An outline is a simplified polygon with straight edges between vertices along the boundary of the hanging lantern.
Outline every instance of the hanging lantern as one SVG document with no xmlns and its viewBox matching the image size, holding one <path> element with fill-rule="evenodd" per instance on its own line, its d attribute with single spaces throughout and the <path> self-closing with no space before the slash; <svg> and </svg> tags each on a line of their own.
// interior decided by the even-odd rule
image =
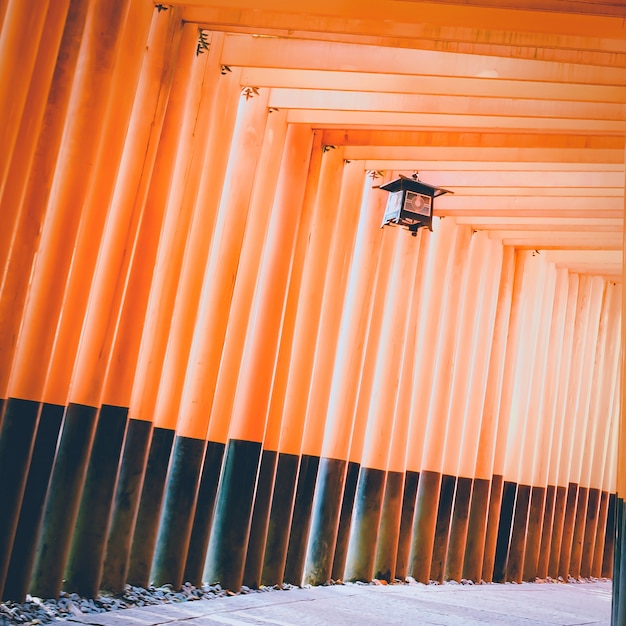
<svg viewBox="0 0 626 626">
<path fill-rule="evenodd" d="M 427 227 L 432 231 L 432 222 L 434 199 L 442 194 L 454 192 L 441 188 L 432 186 L 419 181 L 416 173 L 411 178 L 401 175 L 396 179 L 378 187 L 383 190 L 390 192 L 381 227 L 388 225 L 398 225 L 406 227 L 413 236 L 417 236 L 417 230 L 422 227 Z"/>
</svg>

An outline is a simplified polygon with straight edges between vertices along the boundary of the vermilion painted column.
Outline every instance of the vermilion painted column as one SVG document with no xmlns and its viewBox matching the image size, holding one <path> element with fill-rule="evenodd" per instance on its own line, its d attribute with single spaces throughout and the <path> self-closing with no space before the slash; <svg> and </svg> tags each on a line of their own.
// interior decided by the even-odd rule
<svg viewBox="0 0 626 626">
<path fill-rule="evenodd" d="M 549 471 L 549 484 L 555 487 L 554 504 L 549 543 L 549 557 L 546 568 L 546 574 L 553 578 L 558 577 L 558 562 L 560 553 L 567 487 L 561 483 L 559 474 L 560 462 L 563 455 L 563 443 L 565 439 L 566 422 L 567 416 L 566 411 L 567 397 L 570 381 L 574 333 L 579 287 L 579 275 L 570 273 L 568 281 L 568 295 L 565 324 L 565 330 L 559 375 L 557 405 L 557 429 L 554 440 L 555 452 L 551 455 Z M 540 563 L 539 574 L 543 573 Z"/>
<path fill-rule="evenodd" d="M 441 576 L 446 580 L 461 580 L 468 529 L 471 499 L 489 366 L 490 353 L 493 337 L 499 283 L 502 266 L 502 244 L 490 240 L 486 234 L 474 233 L 471 243 L 468 267 L 468 278 L 459 327 L 459 335 L 471 337 L 470 341 L 460 343 L 455 358 L 456 363 L 449 414 L 450 426 L 446 441 L 443 462 L 443 474 L 457 477 L 444 570 Z M 460 365 L 472 364 L 470 368 Z"/>
<path fill-rule="evenodd" d="M 553 321 L 556 275 L 555 267 L 542 260 L 540 270 L 541 274 L 536 295 L 536 303 L 534 309 L 536 324 L 530 336 L 536 337 L 536 344 L 532 357 L 532 376 L 529 387 L 529 395 L 525 419 L 523 412 L 524 426 L 522 437 L 517 440 L 521 453 L 517 470 L 517 492 L 506 571 L 507 579 L 519 583 L 523 578 L 524 558 L 528 544 L 538 539 L 541 514 L 545 492 L 534 481 L 536 467 L 539 462 L 537 451 L 540 440 L 549 439 L 542 417 L 542 407 L 550 334 Z"/>
<path fill-rule="evenodd" d="M 470 506 L 466 544 L 462 577 L 479 583 L 482 577 L 483 557 L 486 549 L 487 523 L 490 500 L 491 477 L 493 469 L 503 375 L 515 269 L 515 253 L 512 247 L 503 247 L 500 277 L 498 289 L 493 335 L 491 343 L 485 394 L 474 472 L 474 481 Z M 501 479 L 494 477 L 495 487 L 501 486 Z"/>
<path fill-rule="evenodd" d="M 2 196 L 7 179 L 8 173 L 24 110 L 31 81 L 43 79 L 41 75 L 33 76 L 40 44 L 47 43 L 49 34 L 44 32 L 48 15 L 49 0 L 38 0 L 33 3 L 10 2 L 7 8 L 0 33 L 0 75 L 3 79 L 0 83 L 0 112 L 3 123 L 0 132 L 0 144 L 3 148 L 0 158 L 0 196 Z M 15 51 L 20 51 L 19 62 Z"/>
<path fill-rule="evenodd" d="M 238 155 L 245 163 L 233 164 L 235 168 L 256 166 L 248 171 L 249 189 L 247 193 L 249 205 L 245 206 L 245 196 L 236 204 L 221 204 L 218 216 L 218 229 L 222 224 L 221 238 L 214 242 L 220 249 L 226 240 L 231 244 L 225 254 L 226 245 L 221 249 L 222 265 L 211 268 L 211 261 L 215 260 L 214 251 L 209 252 L 209 273 L 204 277 L 215 285 L 215 292 L 223 296 L 224 306 L 230 309 L 218 381 L 211 414 L 207 412 L 202 420 L 198 411 L 182 410 L 179 417 L 175 442 L 168 477 L 151 577 L 156 584 L 172 583 L 176 588 L 181 587 L 196 503 L 198 482 L 204 455 L 210 415 L 219 420 L 227 422 L 232 410 L 232 401 L 228 392 L 238 378 L 238 372 L 228 368 L 227 363 L 230 357 L 241 359 L 237 338 L 246 336 L 258 269 L 263 250 L 286 133 L 284 114 L 258 117 L 253 123 L 265 124 L 264 128 L 252 127 L 255 132 L 262 131 L 258 154 L 253 149 Z M 245 232 L 239 241 L 229 227 L 242 228 L 242 221 Z M 232 275 L 236 275 L 234 290 L 228 293 L 228 288 L 232 288 Z M 231 217 L 235 212 L 240 217 L 235 224 Z M 226 380 L 226 397 L 220 395 Z M 256 105 L 263 106 L 263 100 Z"/>
<path fill-rule="evenodd" d="M 591 386 L 590 418 L 593 422 L 593 433 L 586 432 L 582 462 L 580 484 L 588 489 L 588 502 L 581 547 L 579 575 L 585 578 L 590 577 L 598 526 L 602 488 L 602 479 L 609 447 L 609 437 L 614 417 L 612 408 L 619 377 L 619 356 L 618 352 L 620 312 L 621 304 L 619 290 L 614 283 L 608 283 L 605 288 L 605 294 L 600 324 L 600 330 L 596 351 L 596 365 L 594 369 L 594 379 Z"/>
<path fill-rule="evenodd" d="M 324 290 L 324 298 L 319 317 L 315 358 L 309 389 L 315 393 L 308 394 L 305 423 L 312 416 L 320 431 L 323 424 L 330 383 L 330 375 L 328 370 L 332 368 L 332 361 L 338 333 L 340 317 L 339 312 L 343 301 L 348 270 L 350 266 L 356 228 L 352 228 L 346 234 L 336 221 L 330 248 Z M 255 497 L 255 504 L 252 530 L 246 562 L 246 573 L 250 584 L 258 587 L 261 577 L 261 572 L 270 513 L 269 508 L 275 476 L 281 489 L 286 465 L 294 470 L 297 466 L 297 455 L 276 457 L 276 463 L 281 465 L 281 473 L 274 476 L 264 473 L 264 461 L 267 457 L 266 467 L 275 465 L 271 457 L 275 455 L 267 442 L 264 446 L 263 457 Z M 362 162 L 355 161 L 344 164 L 336 215 L 342 215 L 346 224 L 357 224 L 360 216 L 364 174 Z M 279 420 L 276 412 L 271 412 L 266 441 L 268 436 L 280 442 Z M 285 431 L 302 441 L 303 432 L 287 427 Z M 273 501 L 280 497 L 274 493 Z"/>
<path fill-rule="evenodd" d="M 28 398 L 9 398 L 6 404 L 4 424 L 0 421 L 5 430 L 0 432 L 0 464 L 7 461 L 9 482 L 4 483 L 5 469 L 0 465 L 0 488 L 5 506 L 0 513 L 1 541 L 7 541 L 0 552 L 0 596 L 21 600 L 25 594 L 45 496 L 63 412 L 63 406 L 43 405 L 41 417 L 39 403 L 43 389 L 38 387 L 35 395 Z M 10 256 L 3 268 L 0 298 L 0 400 L 13 395 L 9 384 L 13 358 L 19 343 L 12 339 L 18 335 L 37 247 L 41 234 L 54 169 L 62 134 L 86 11 L 86 3 L 72 7 L 68 14 L 49 96 L 51 104 L 47 106 L 22 207 L 21 216 L 10 250 Z M 37 427 L 39 429 L 35 443 L 38 461 L 37 466 L 30 469 L 27 487 L 29 495 L 27 508 L 32 507 L 23 518 L 29 520 L 31 528 L 27 529 L 23 521 L 17 529 L 22 535 L 18 544 L 28 546 L 30 554 L 26 557 L 19 548 L 16 562 L 25 568 L 18 574 L 13 567 L 11 578 L 16 584 L 11 583 L 2 596 L 2 588 L 10 555 L 14 532 L 11 528 L 20 513 L 19 503 L 30 460 L 29 449 Z M 65 277 L 58 275 L 59 284 Z"/>
<path fill-rule="evenodd" d="M 368 581 L 373 578 L 378 534 L 384 494 L 386 489 L 388 459 L 395 419 L 395 407 L 399 391 L 403 346 L 407 336 L 410 287 L 414 282 L 420 240 L 403 231 L 389 229 L 382 236 L 395 248 L 389 278 L 377 290 L 377 295 L 384 303 L 380 331 L 377 337 L 370 337 L 375 343 L 372 358 L 376 365 L 373 379 L 367 399 L 367 418 L 365 438 L 350 529 L 347 557 L 343 578 L 347 580 L 361 580 Z"/>
<path fill-rule="evenodd" d="M 488 397 L 488 407 L 498 410 L 493 461 L 492 476 L 489 498 L 489 502 L 482 570 L 482 579 L 488 582 L 493 581 L 498 542 L 501 512 L 505 495 L 504 474 L 507 443 L 510 422 L 508 416 L 513 388 L 515 366 L 518 356 L 523 315 L 523 293 L 526 253 L 515 250 L 514 268 L 507 332 L 507 336 L 502 367 L 501 387 L 497 398 Z"/>
<path fill-rule="evenodd" d="M 381 235 L 379 218 L 382 207 L 379 194 L 370 190 L 371 183 L 368 179 L 365 183 L 366 196 L 349 235 L 356 236 L 353 255 L 348 264 L 339 254 L 336 261 L 344 266 L 332 282 L 334 295 L 329 294 L 325 301 L 324 332 L 332 332 L 332 340 L 324 343 L 312 373 L 323 386 L 323 396 L 306 390 L 311 399 L 310 412 L 300 414 L 286 410 L 284 427 L 280 437 L 294 446 L 301 440 L 299 448 L 290 448 L 301 453 L 300 465 L 293 508 L 284 577 L 285 581 L 300 584 L 302 580 L 313 507 L 313 497 L 322 453 L 324 429 L 316 427 L 316 420 L 322 418 L 324 426 L 334 413 L 336 405 L 335 386 L 340 378 L 346 382 L 345 388 L 346 415 L 354 410 L 356 389 L 345 367 L 359 369 L 364 347 L 354 337 L 364 334 L 371 295 L 371 282 L 378 255 L 378 242 Z M 285 406 L 293 402 L 298 403 L 297 378 L 291 378 L 286 392 L 294 394 Z M 345 360 L 347 344 L 354 349 L 351 355 L 354 359 L 349 365 Z M 307 415 L 303 423 L 291 422 L 300 415 Z M 363 182 L 362 164 L 354 164 L 360 171 Z M 300 332 L 307 332 L 303 323 Z"/>
<path fill-rule="evenodd" d="M 451 376 L 451 362 L 454 356 L 455 336 L 449 331 L 457 324 L 459 296 L 463 282 L 463 266 L 466 260 L 471 237 L 470 229 L 457 227 L 453 221 L 446 219 L 439 223 L 436 241 L 432 241 L 428 263 L 426 293 L 430 295 L 424 303 L 425 315 L 417 351 L 420 356 L 419 364 L 416 368 L 414 394 L 416 401 L 412 410 L 412 422 L 416 424 L 409 436 L 409 459 L 412 454 L 411 449 L 418 446 L 423 435 L 423 455 L 420 468 L 410 468 L 420 470 L 408 572 L 412 577 L 421 582 L 427 582 L 430 578 L 437 523 L 445 513 L 439 514 L 440 503 L 445 509 L 448 501 L 440 496 L 442 482 L 441 469 L 442 452 L 444 447 Z M 418 426 L 419 422 L 425 422 L 426 428 Z M 446 481 L 448 487 L 454 479 Z"/>
<path fill-rule="evenodd" d="M 420 308 L 430 236 L 426 229 L 420 229 L 418 233 L 419 241 L 419 249 L 417 253 L 415 277 L 413 283 L 410 287 L 411 294 L 408 306 L 407 334 L 404 342 L 399 385 L 394 411 L 394 423 L 387 469 L 388 469 L 375 560 L 374 577 L 389 582 L 406 577 L 406 562 L 410 537 L 410 529 L 417 486 L 417 473 L 406 472 L 407 439 L 410 423 L 413 375 L 416 358 L 415 349 L 420 317 Z M 400 537 L 404 518 L 404 536 Z"/>
<path fill-rule="evenodd" d="M 79 76 L 73 87 L 69 110 L 73 124 L 65 134 L 65 143 L 59 158 L 60 164 L 52 189 L 37 262 L 30 287 L 29 298 L 22 321 L 22 329 L 15 352 L 9 393 L 16 398 L 38 401 L 42 399 L 48 369 L 50 365 L 72 257 L 73 242 L 76 236 L 80 214 L 75 210 L 76 204 L 86 199 L 86 184 L 92 161 L 96 157 L 103 126 L 93 126 L 93 118 L 89 119 L 89 131 L 84 130 L 87 119 L 86 109 L 90 109 L 89 115 L 101 116 L 105 113 L 107 99 L 104 95 L 110 82 L 114 60 L 115 44 L 101 50 L 100 65 L 86 69 L 86 63 L 79 64 Z M 111 22 L 107 16 L 98 14 L 98 9 L 94 8 L 90 25 L 102 18 L 114 34 L 119 34 L 124 11 L 115 9 L 116 15 Z M 96 42 L 94 37 L 89 35 L 84 45 L 102 46 L 102 41 Z M 36 424 L 23 413 L 21 421 L 22 430 L 28 423 Z M 7 410 L 3 427 L 11 426 L 12 421 Z M 17 452 L 19 440 L 15 439 L 10 446 Z M 65 404 L 66 396 L 57 399 L 57 404 Z M 16 507 L 8 507 L 17 513 L 19 509 L 19 500 Z M 62 375 L 71 375 L 71 363 L 68 370 Z M 78 255 L 73 258 L 79 264 L 81 260 Z M 92 35 L 95 29 L 88 27 L 88 32 Z M 87 91 L 79 93 L 83 86 Z M 71 345 L 68 350 L 74 356 Z M 27 452 L 23 457 L 29 459 Z"/>
<path fill-rule="evenodd" d="M 239 591 L 243 576 L 255 487 L 258 474 L 262 442 L 264 437 L 273 376 L 279 345 L 280 328 L 284 313 L 292 254 L 298 221 L 298 212 L 293 212 L 289 220 L 284 213 L 287 209 L 285 194 L 290 187 L 283 185 L 279 209 L 274 216 L 260 266 L 251 313 L 254 325 L 249 329 L 236 388 L 222 475 L 216 499 L 215 512 L 203 577 L 206 581 L 219 581 L 227 588 Z"/>
<path fill-rule="evenodd" d="M 204 91 L 205 70 L 211 59 L 196 56 L 198 29 L 189 24 L 182 30 L 178 61 L 169 97 L 155 163 L 146 199 L 145 217 L 136 254 L 145 253 L 149 263 L 135 265 L 129 279 L 136 292 L 131 293 L 122 315 L 121 330 L 123 337 L 127 333 L 135 339 L 129 324 L 135 316 L 142 320 L 143 331 L 138 349 L 138 359 L 131 362 L 134 367 L 125 372 L 133 382 L 129 406 L 130 421 L 153 421 L 165 351 L 170 329 L 187 237 L 197 189 L 186 185 L 191 155 L 202 150 L 203 133 L 195 140 L 195 132 L 205 129 L 211 106 L 198 113 L 203 104 L 209 104 L 213 97 Z M 137 512 L 127 576 L 130 583 L 147 586 L 153 555 L 167 469 L 178 415 L 170 414 L 154 421 L 140 503 Z M 112 584 L 119 585 L 119 578 L 113 573 Z M 139 459 L 146 453 L 137 451 Z"/>
<path fill-rule="evenodd" d="M 287 555 L 287 548 L 294 504 L 297 499 L 295 492 L 297 479 L 299 486 L 306 485 L 311 473 L 306 471 L 306 464 L 302 463 L 305 471 L 299 472 L 301 440 L 296 438 L 290 441 L 284 435 L 286 429 L 287 416 L 283 410 L 291 373 L 291 358 L 297 319 L 299 296 L 308 242 L 318 189 L 323 154 L 322 133 L 314 131 L 308 171 L 300 174 L 304 179 L 295 182 L 299 191 L 304 190 L 300 218 L 294 244 L 293 255 L 275 372 L 268 412 L 268 425 L 272 430 L 268 435 L 269 439 L 275 436 L 275 429 L 280 425 L 278 436 L 278 450 L 284 459 L 284 463 L 277 462 L 275 482 L 275 489 L 281 491 L 282 497 L 273 497 L 261 579 L 263 584 L 273 585 L 282 583 Z M 299 466 L 290 472 L 290 463 L 295 457 Z M 302 524 L 297 524 L 297 529 L 302 532 Z"/>
<path fill-rule="evenodd" d="M 560 465 L 560 483 L 568 485 L 559 561 L 558 574 L 566 580 L 569 576 L 577 504 L 579 493 L 578 476 L 572 471 L 577 469 L 580 454 L 579 446 L 586 417 L 586 396 L 588 388 L 587 377 L 590 377 L 595 349 L 590 355 L 589 347 L 597 335 L 597 327 L 601 301 L 601 290 L 598 294 L 596 287 L 598 283 L 589 276 L 581 276 L 570 376 L 570 384 L 566 407 L 566 417 L 571 425 L 566 432 L 568 438 L 564 437 L 563 452 Z"/>
<path fill-rule="evenodd" d="M 39 138 L 49 95 L 54 96 L 53 78 L 63 35 L 66 27 L 70 2 L 66 0 L 62 2 L 57 2 L 49 4 L 41 39 L 34 45 L 32 39 L 29 46 L 37 49 L 37 56 L 32 71 L 32 77 L 25 102 L 22 120 L 15 142 L 15 149 L 11 157 L 6 183 L 0 193 L 0 205 L 2 209 L 2 227 L 0 231 L 0 293 L 3 293 L 3 285 L 8 278 L 8 269 L 9 259 L 14 255 L 14 248 L 21 245 L 17 240 L 18 234 L 23 235 L 22 224 L 30 215 L 23 213 L 23 200 L 27 190 L 27 185 Z M 21 307 L 15 307 L 15 314 L 21 313 Z M 38 208 L 41 214 L 45 209 L 45 205 Z M 28 267 L 33 262 L 29 258 Z M 5 397 L 0 393 L 0 399 Z M 72 20 L 71 13 L 68 20 Z"/>
<path fill-rule="evenodd" d="M 69 401 L 48 494 L 32 584 L 45 597 L 58 595 L 64 576 L 72 586 L 73 556 L 68 575 L 63 575 L 73 533 L 80 541 L 89 541 L 90 523 L 82 516 L 78 517 L 81 492 L 87 501 L 99 487 L 112 493 L 115 480 L 115 471 L 109 481 L 100 478 L 98 469 L 91 473 L 91 480 L 85 485 L 88 462 L 95 431 L 101 392 L 102 378 L 84 363 L 96 363 L 99 352 L 106 368 L 109 354 L 106 345 L 99 345 L 98 325 L 106 325 L 109 315 L 98 309 L 83 327 L 83 323 L 92 281 L 101 289 L 111 288 L 117 282 L 117 274 L 108 267 L 107 249 L 96 267 L 106 224 L 110 226 L 109 232 L 124 235 L 127 225 L 123 217 L 118 223 L 111 215 L 110 203 L 131 115 L 135 85 L 138 79 L 153 11 L 148 7 L 116 4 L 113 8 L 116 13 L 113 22 L 105 22 L 114 42 L 111 48 L 108 85 L 96 97 L 104 98 L 101 124 L 97 132 L 91 162 L 79 165 L 80 155 L 75 155 L 69 165 L 74 168 L 63 187 L 68 196 L 58 198 L 64 212 L 74 210 L 73 202 L 82 197 L 82 212 L 69 275 L 65 286 L 63 307 L 57 327 L 45 389 L 45 395 L 57 404 Z M 104 413 L 103 417 L 111 420 L 110 438 L 100 435 L 93 459 L 97 466 L 122 443 L 126 417 Z M 81 91 L 76 112 L 81 117 L 75 132 L 87 133 L 86 125 L 89 112 L 81 107 L 89 103 L 79 102 L 84 94 L 102 87 L 89 82 L 92 77 L 86 75 L 77 85 Z M 96 8 L 94 12 L 94 40 L 102 39 L 100 19 L 111 20 L 111 15 Z M 85 48 L 85 54 L 104 54 L 101 41 L 93 41 L 94 49 Z M 85 587 L 92 595 L 96 591 L 98 574 L 94 573 Z M 103 498 L 93 497 L 105 509 L 111 508 L 106 503 L 111 498 L 103 493 Z M 101 553 L 88 568 L 99 569 L 101 558 Z M 114 304 L 110 314 L 115 318 L 117 311 Z M 92 514 L 94 508 L 89 502 L 86 509 Z M 106 528 L 100 532 L 103 545 Z M 93 119 L 89 124 L 93 131 Z"/>
<path fill-rule="evenodd" d="M 550 334 L 547 344 L 546 365 L 543 380 L 539 420 L 540 425 L 534 445 L 535 452 L 532 467 L 532 476 L 528 524 L 522 576 L 524 580 L 532 581 L 542 573 L 544 579 L 546 574 L 539 571 L 546 568 L 549 554 L 549 542 L 554 503 L 554 485 L 550 491 L 548 483 L 548 475 L 551 456 L 557 453 L 557 435 L 562 427 L 562 413 L 557 413 L 558 389 L 567 305 L 568 283 L 568 274 L 566 269 L 557 269 L 555 278 L 553 306 L 551 317 Z M 542 558 L 542 566 L 540 569 L 540 558 Z"/>
</svg>

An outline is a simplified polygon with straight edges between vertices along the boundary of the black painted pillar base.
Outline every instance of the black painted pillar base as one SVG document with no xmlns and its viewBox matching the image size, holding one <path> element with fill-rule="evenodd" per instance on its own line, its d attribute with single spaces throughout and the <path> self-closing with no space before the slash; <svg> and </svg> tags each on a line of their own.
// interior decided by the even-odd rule
<svg viewBox="0 0 626 626">
<path fill-rule="evenodd" d="M 564 517 L 558 575 L 563 577 L 566 581 L 569 575 L 572 552 L 574 530 L 576 514 L 576 507 L 578 499 L 578 483 L 568 483 L 567 496 L 565 504 L 565 513 Z"/>
<path fill-rule="evenodd" d="M 39 421 L 32 457 L 36 462 L 31 462 L 25 489 L 6 582 L 2 596 L 5 599 L 23 602 L 27 593 L 35 558 L 35 552 L 41 530 L 44 508 L 57 447 L 65 407 L 51 404 L 43 404 Z"/>
<path fill-rule="evenodd" d="M 307 548 L 303 580 L 306 584 L 319 585 L 330 581 L 339 521 L 340 510 L 347 467 L 347 461 L 323 457 L 320 461 L 320 467 L 314 495 L 311 523 L 310 537 Z"/>
<path fill-rule="evenodd" d="M 269 522 L 270 509 L 276 471 L 278 452 L 264 449 L 262 453 L 258 479 L 254 499 L 254 503 L 243 577 L 243 584 L 252 589 L 258 589 L 260 585 L 262 567 Z"/>
<path fill-rule="evenodd" d="M 126 430 L 128 409 L 104 404 L 100 410 L 97 426 L 73 537 L 69 559 L 65 574 L 64 590 L 74 592 L 84 597 L 96 597 L 100 587 L 106 542 L 113 503 L 113 498 L 117 481 L 120 456 Z"/>
<path fill-rule="evenodd" d="M 466 543 L 468 530 L 471 498 L 472 494 L 473 482 L 472 478 L 460 477 L 457 480 L 453 511 L 450 526 L 450 532 L 447 555 L 445 563 L 444 579 L 461 582 Z"/>
<path fill-rule="evenodd" d="M 231 439 L 226 446 L 224 465 L 217 495 L 215 513 L 204 570 L 203 579 L 209 583 L 220 583 L 222 587 L 238 593 L 241 588 L 251 520 L 253 500 L 261 456 L 261 444 L 257 442 Z"/>
<path fill-rule="evenodd" d="M 494 573 L 498 534 L 499 521 L 503 495 L 503 488 L 504 480 L 502 475 L 498 474 L 493 474 L 491 480 L 485 537 L 484 544 L 484 551 L 482 569 L 482 579 L 486 582 L 492 582 Z"/>
<path fill-rule="evenodd" d="M 282 584 L 284 576 L 289 536 L 289 528 L 292 517 L 299 463 L 300 459 L 297 455 L 283 453 L 279 453 L 270 512 L 261 578 L 261 584 L 270 586 Z"/>
<path fill-rule="evenodd" d="M 361 467 L 356 491 L 345 571 L 345 579 L 349 581 L 371 581 L 373 577 L 376 548 L 384 494 L 386 477 L 386 472 L 379 469 Z"/>
<path fill-rule="evenodd" d="M 617 494 L 611 493 L 609 497 L 606 525 L 605 538 L 602 561 L 602 577 L 610 578 L 614 577 L 614 555 L 617 551 L 616 541 L 618 498 Z M 621 504 L 621 508 L 623 511 L 623 500 L 620 500 Z M 624 550 L 623 546 L 621 549 Z"/>
<path fill-rule="evenodd" d="M 402 472 L 388 471 L 386 480 L 381 518 L 377 544 L 374 571 L 374 576 L 377 579 L 391 582 L 395 579 L 396 562 L 403 504 L 403 494 L 405 474 Z"/>
<path fill-rule="evenodd" d="M 225 445 L 221 443 L 209 441 L 206 448 L 199 488 L 196 507 L 183 579 L 197 587 L 201 586 L 205 559 L 208 547 L 209 537 L 214 513 L 215 501 L 224 453 Z"/>
<path fill-rule="evenodd" d="M 29 470 L 41 406 L 39 402 L 10 398 L 6 402 L 4 417 L 0 434 L 0 501 L 2 505 L 0 509 L 0 592 L 4 589 L 23 496 Z M 0 593 L 0 598 L 5 596 Z"/>
<path fill-rule="evenodd" d="M 170 429 L 154 427 L 152 437 L 132 543 L 130 562 L 128 572 L 128 583 L 135 586 L 147 587 L 150 581 L 150 573 L 157 537 L 158 527 L 165 488 L 165 483 L 175 432 Z"/>
<path fill-rule="evenodd" d="M 300 465 L 289 535 L 286 562 L 284 572 L 284 582 L 296 585 L 301 585 L 302 581 L 308 537 L 310 528 L 313 499 L 320 461 L 319 456 L 303 455 L 300 460 Z"/>
<path fill-rule="evenodd" d="M 482 569 L 485 547 L 491 483 L 488 479 L 480 478 L 474 478 L 470 506 L 462 574 L 463 578 L 477 582 L 482 581 Z"/>
<path fill-rule="evenodd" d="M 541 542 L 542 523 L 544 515 L 546 488 L 538 486 L 533 486 L 531 490 L 530 499 L 530 505 L 528 517 L 528 522 L 522 579 L 528 581 L 532 581 L 538 576 L 538 564 L 540 552 Z"/>
<path fill-rule="evenodd" d="M 397 552 L 395 562 L 395 567 L 394 578 L 405 580 L 407 576 L 414 514 L 419 480 L 419 472 L 408 470 L 405 474 L 402 502 L 402 508 Z"/>
<path fill-rule="evenodd" d="M 62 587 L 65 568 L 68 559 L 72 537 L 76 522 L 97 422 L 98 408 L 70 403 L 67 408 L 50 485 L 44 516 L 42 534 L 37 551 L 35 565 L 30 590 L 31 594 L 45 598 L 58 598 Z"/>
<path fill-rule="evenodd" d="M 351 460 L 348 464 L 340 514 L 339 525 L 331 575 L 332 580 L 338 580 L 343 579 L 346 562 L 355 497 L 359 475 L 360 464 L 352 461 Z"/>
<path fill-rule="evenodd" d="M 624 501 L 621 497 L 617 497 L 615 501 L 615 525 L 616 535 L 615 535 L 612 592 L 612 617 L 611 622 L 612 626 L 621 626 L 626 623 L 626 517 L 624 507 Z"/>
<path fill-rule="evenodd" d="M 520 583 L 522 579 L 525 550 L 525 543 L 527 528 L 531 489 L 530 485 L 519 484 L 517 488 L 516 499 L 509 548 L 509 552 L 507 562 L 507 580 Z"/>
<path fill-rule="evenodd" d="M 151 579 L 157 587 L 169 583 L 176 589 L 182 588 L 184 570 L 195 509 L 200 474 L 206 446 L 205 440 L 176 435 L 166 485 L 151 573 Z"/>
<path fill-rule="evenodd" d="M 101 584 L 102 588 L 120 594 L 125 587 L 130 559 L 130 551 L 145 472 L 152 431 L 152 423 L 147 421 L 132 419 L 128 423 L 120 467 L 118 481 L 114 499 L 113 512 L 108 534 L 105 559 Z"/>
<path fill-rule="evenodd" d="M 504 481 L 500 511 L 493 574 L 493 582 L 504 582 L 506 574 L 508 556 L 511 530 L 514 506 L 516 498 L 517 486 L 516 482 Z"/>
<path fill-rule="evenodd" d="M 592 562 L 595 543 L 595 539 L 597 531 L 598 517 L 600 510 L 600 490 L 597 488 L 589 488 L 586 517 L 584 528 L 584 532 L 580 570 L 580 576 L 588 579 L 591 575 Z"/>
<path fill-rule="evenodd" d="M 545 502 L 541 530 L 541 540 L 539 554 L 537 564 L 537 577 L 544 579 L 547 577 L 549 564 L 552 536 L 552 531 L 554 520 L 555 505 L 556 499 L 556 487 L 553 485 L 548 485 L 545 492 Z"/>
<path fill-rule="evenodd" d="M 565 505 L 567 494 L 566 488 L 558 485 L 556 488 L 553 520 L 551 538 L 550 551 L 550 555 L 548 567 L 548 575 L 556 579 L 558 575 L 560 553 L 565 512 Z"/>
<path fill-rule="evenodd" d="M 456 485 L 456 477 L 451 475 L 443 474 L 441 484 L 433 549 L 430 574 L 430 579 L 436 581 L 443 582 L 445 565 L 447 553 L 449 537 L 452 509 Z"/>
</svg>

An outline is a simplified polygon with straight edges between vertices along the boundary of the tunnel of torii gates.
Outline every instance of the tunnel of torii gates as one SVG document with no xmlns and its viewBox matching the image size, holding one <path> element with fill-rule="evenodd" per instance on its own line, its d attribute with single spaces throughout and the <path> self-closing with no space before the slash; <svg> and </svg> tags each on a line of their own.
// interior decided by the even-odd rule
<svg viewBox="0 0 626 626">
<path fill-rule="evenodd" d="M 218 582 L 235 593 L 245 586 L 383 580 L 530 581 L 541 578 L 613 577 L 613 624 L 626 624 L 623 494 L 626 471 L 620 454 L 622 266 L 626 116 L 626 10 L 621 3 L 546 1 L 409 2 L 198 0 L 160 5 L 147 0 L 0 0 L 0 399 L 0 593 L 3 600 L 58 596 L 63 589 L 89 596 L 134 585 Z M 423 181 L 452 191 L 435 199 L 433 228 L 380 227 L 388 195 L 379 185 L 416 170 Z"/>
</svg>

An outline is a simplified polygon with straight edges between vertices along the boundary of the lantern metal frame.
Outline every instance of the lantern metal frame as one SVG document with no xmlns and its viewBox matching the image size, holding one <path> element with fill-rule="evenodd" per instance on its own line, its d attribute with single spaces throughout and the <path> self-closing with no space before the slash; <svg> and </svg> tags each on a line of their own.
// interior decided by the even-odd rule
<svg viewBox="0 0 626 626">
<path fill-rule="evenodd" d="M 432 232 L 432 221 L 435 198 L 445 194 L 454 192 L 447 189 L 430 185 L 418 180 L 417 173 L 410 177 L 401 175 L 396 179 L 376 187 L 389 193 L 381 228 L 388 225 L 393 226 L 398 225 L 407 228 L 413 236 L 417 236 L 417 230 L 422 227 L 428 227 Z"/>
</svg>

